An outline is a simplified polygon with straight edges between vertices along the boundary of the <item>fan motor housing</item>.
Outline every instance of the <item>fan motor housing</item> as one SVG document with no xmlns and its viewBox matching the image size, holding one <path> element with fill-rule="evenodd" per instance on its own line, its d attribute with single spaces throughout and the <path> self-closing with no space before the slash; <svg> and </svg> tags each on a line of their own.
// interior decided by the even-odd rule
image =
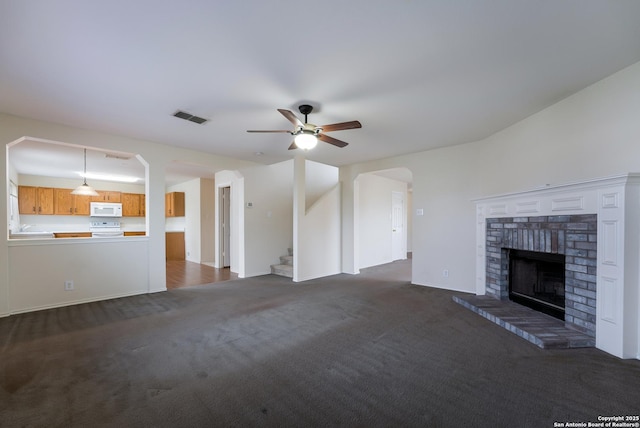
<svg viewBox="0 0 640 428">
<path fill-rule="evenodd" d="M 299 106 L 299 110 L 301 114 L 306 115 L 310 114 L 313 110 L 313 106 L 306 104 L 304 104 Z"/>
</svg>

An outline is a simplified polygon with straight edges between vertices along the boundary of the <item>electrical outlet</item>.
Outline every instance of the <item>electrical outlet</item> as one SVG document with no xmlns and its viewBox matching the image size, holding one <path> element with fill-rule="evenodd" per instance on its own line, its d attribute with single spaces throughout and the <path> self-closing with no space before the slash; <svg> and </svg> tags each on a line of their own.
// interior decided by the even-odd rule
<svg viewBox="0 0 640 428">
<path fill-rule="evenodd" d="M 66 292 L 67 291 L 74 290 L 74 284 L 73 280 L 66 280 L 64 284 L 64 288 Z"/>
<path fill-rule="evenodd" d="M 449 276 L 449 271 L 450 270 L 447 269 L 443 270 L 442 275 L 443 277 L 448 278 Z"/>
</svg>

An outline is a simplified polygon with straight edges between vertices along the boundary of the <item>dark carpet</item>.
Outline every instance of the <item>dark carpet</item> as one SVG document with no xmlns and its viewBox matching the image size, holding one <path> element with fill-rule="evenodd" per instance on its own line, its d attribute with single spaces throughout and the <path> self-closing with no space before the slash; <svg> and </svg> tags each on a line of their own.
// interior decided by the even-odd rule
<svg viewBox="0 0 640 428">
<path fill-rule="evenodd" d="M 599 416 L 639 415 L 640 411 L 640 360 L 621 360 L 595 349 L 543 350 L 452 302 L 452 292 L 409 284 L 409 261 L 366 269 L 359 275 L 341 275 L 300 283 L 271 275 L 0 318 L 0 425 L 4 427 L 463 427 L 553 427 L 555 422 L 597 422 Z"/>
</svg>

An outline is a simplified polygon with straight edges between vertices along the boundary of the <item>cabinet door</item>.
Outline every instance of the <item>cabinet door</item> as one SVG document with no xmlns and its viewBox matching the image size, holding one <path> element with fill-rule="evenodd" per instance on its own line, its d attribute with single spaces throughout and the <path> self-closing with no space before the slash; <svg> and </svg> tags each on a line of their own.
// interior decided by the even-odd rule
<svg viewBox="0 0 640 428">
<path fill-rule="evenodd" d="M 173 211 L 171 194 L 166 192 L 165 197 L 165 217 L 173 217 L 172 213 Z"/>
<path fill-rule="evenodd" d="M 140 215 L 141 217 L 145 217 L 146 215 L 146 196 L 145 194 L 141 194 L 139 195 L 140 203 Z"/>
<path fill-rule="evenodd" d="M 37 188 L 30 186 L 18 186 L 18 200 L 19 214 L 37 214 Z"/>
<path fill-rule="evenodd" d="M 93 196 L 91 201 L 98 202 L 121 202 L 121 192 L 117 191 L 107 191 L 97 190 L 98 196 Z"/>
<path fill-rule="evenodd" d="M 141 215 L 140 202 L 140 194 L 122 193 L 121 197 L 123 214 L 121 214 L 125 217 L 136 217 Z"/>
<path fill-rule="evenodd" d="M 38 214 L 54 214 L 54 188 L 48 188 L 38 187 Z"/>
<path fill-rule="evenodd" d="M 71 194 L 72 189 L 66 189 L 56 188 L 54 192 L 55 196 L 55 215 L 73 215 L 74 205 L 74 195 Z"/>
<path fill-rule="evenodd" d="M 106 193 L 108 192 L 97 190 L 98 195 L 97 196 L 93 196 L 91 197 L 91 201 L 96 202 L 105 202 L 106 200 Z"/>
<path fill-rule="evenodd" d="M 90 232 L 64 232 L 58 233 L 54 233 L 54 237 L 57 238 L 88 238 L 92 237 L 92 233 Z"/>
<path fill-rule="evenodd" d="M 165 195 L 165 217 L 179 217 L 185 215 L 185 192 L 172 192 Z"/>
<path fill-rule="evenodd" d="M 121 192 L 115 191 L 109 191 L 105 192 L 106 202 L 121 202 Z"/>
<path fill-rule="evenodd" d="M 178 217 L 183 216 L 185 216 L 185 193 L 183 192 L 174 192 L 173 195 L 173 209 L 174 213 L 173 215 Z"/>
<path fill-rule="evenodd" d="M 185 260 L 185 249 L 184 232 L 169 232 L 165 233 L 166 257 L 167 260 Z"/>
<path fill-rule="evenodd" d="M 73 214 L 75 215 L 90 216 L 90 208 L 91 196 L 81 195 L 74 195 L 74 210 Z"/>
</svg>

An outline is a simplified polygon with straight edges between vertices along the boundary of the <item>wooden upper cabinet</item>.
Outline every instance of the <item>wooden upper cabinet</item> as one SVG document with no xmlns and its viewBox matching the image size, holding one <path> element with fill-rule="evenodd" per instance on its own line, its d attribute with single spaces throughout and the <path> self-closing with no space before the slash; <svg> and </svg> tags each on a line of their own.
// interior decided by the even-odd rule
<svg viewBox="0 0 640 428">
<path fill-rule="evenodd" d="M 72 189 L 54 188 L 30 186 L 18 186 L 18 206 L 20 214 L 61 215 L 73 215 L 90 216 L 90 202 L 94 201 L 107 202 L 123 202 L 123 216 L 145 216 L 145 194 L 124 194 L 118 191 L 98 191 L 99 196 L 72 195 Z M 184 215 L 184 195 L 182 201 L 182 215 Z M 131 195 L 124 198 L 123 195 Z"/>
<path fill-rule="evenodd" d="M 18 186 L 18 198 L 19 214 L 54 214 L 54 189 L 50 188 L 27 186 Z"/>
<path fill-rule="evenodd" d="M 74 210 L 73 214 L 77 215 L 90 216 L 90 203 L 93 197 L 84 195 L 74 195 Z"/>
<path fill-rule="evenodd" d="M 145 216 L 145 195 L 143 194 L 122 193 L 121 197 L 123 216 L 126 217 L 136 217 Z"/>
<path fill-rule="evenodd" d="M 54 189 L 55 201 L 55 215 L 79 215 L 88 216 L 90 213 L 90 208 L 91 196 L 79 195 L 72 195 L 72 189 L 65 189 L 58 188 Z"/>
<path fill-rule="evenodd" d="M 38 187 L 38 214 L 53 214 L 54 210 L 54 188 L 48 188 Z"/>
<path fill-rule="evenodd" d="M 93 196 L 90 201 L 99 202 L 121 202 L 121 192 L 113 191 L 97 191 L 98 195 L 99 196 Z"/>
<path fill-rule="evenodd" d="M 140 216 L 145 217 L 146 215 L 146 195 L 144 194 L 140 194 Z"/>
<path fill-rule="evenodd" d="M 38 207 L 37 194 L 37 187 L 27 186 L 18 186 L 18 198 L 19 214 L 37 214 Z"/>
<path fill-rule="evenodd" d="M 179 217 L 185 215 L 185 192 L 172 192 L 165 195 L 165 217 Z"/>
<path fill-rule="evenodd" d="M 55 215 L 73 215 L 74 201 L 74 195 L 71 194 L 72 189 L 64 189 L 56 188 L 54 192 L 55 196 Z"/>
</svg>

